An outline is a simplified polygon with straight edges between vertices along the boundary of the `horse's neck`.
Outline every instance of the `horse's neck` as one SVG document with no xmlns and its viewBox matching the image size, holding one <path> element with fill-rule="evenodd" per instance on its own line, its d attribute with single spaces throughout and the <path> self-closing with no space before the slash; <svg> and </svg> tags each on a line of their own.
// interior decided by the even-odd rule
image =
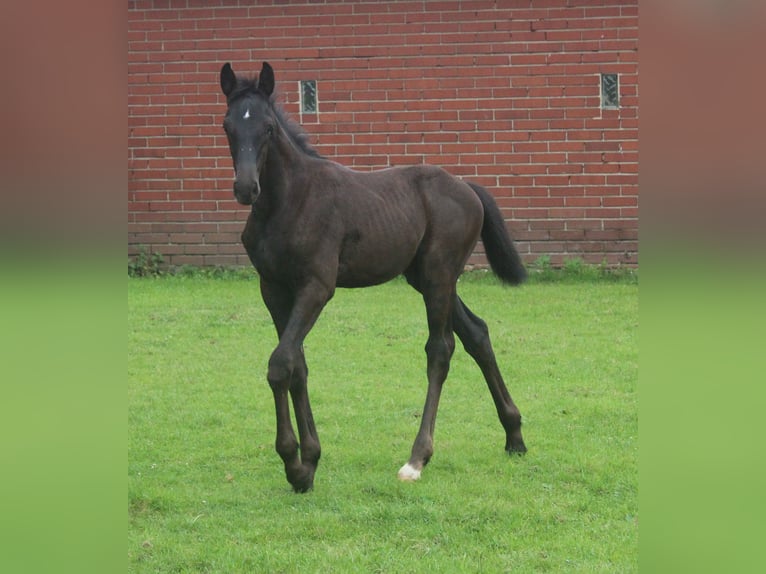
<svg viewBox="0 0 766 574">
<path fill-rule="evenodd" d="M 296 149 L 275 149 L 275 154 L 270 154 L 262 173 L 261 185 L 263 193 L 267 195 L 272 209 L 276 209 L 284 205 L 295 204 L 295 198 L 291 196 L 302 191 L 302 186 L 296 184 L 298 179 L 305 174 L 307 157 Z"/>
</svg>

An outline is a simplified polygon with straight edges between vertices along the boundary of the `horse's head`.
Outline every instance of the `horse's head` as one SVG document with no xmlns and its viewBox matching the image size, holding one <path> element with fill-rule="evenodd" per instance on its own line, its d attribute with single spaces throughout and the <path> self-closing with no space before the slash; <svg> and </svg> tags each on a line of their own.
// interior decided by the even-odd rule
<svg viewBox="0 0 766 574">
<path fill-rule="evenodd" d="M 220 81 L 222 90 L 227 99 L 228 108 L 223 124 L 223 128 L 227 136 L 235 171 L 234 194 L 237 201 L 245 206 L 255 202 L 261 190 L 259 178 L 279 126 L 270 103 L 270 98 L 274 89 L 274 71 L 265 61 L 257 82 L 253 80 L 237 78 L 229 63 L 224 64 L 220 73 Z"/>
</svg>

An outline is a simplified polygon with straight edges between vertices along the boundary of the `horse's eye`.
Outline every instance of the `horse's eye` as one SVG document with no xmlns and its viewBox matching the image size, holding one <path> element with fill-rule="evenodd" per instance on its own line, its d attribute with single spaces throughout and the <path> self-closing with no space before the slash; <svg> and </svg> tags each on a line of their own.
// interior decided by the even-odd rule
<svg viewBox="0 0 766 574">
<path fill-rule="evenodd" d="M 274 134 L 274 130 L 273 126 L 270 125 L 266 127 L 266 132 L 269 137 L 273 136 Z"/>
</svg>

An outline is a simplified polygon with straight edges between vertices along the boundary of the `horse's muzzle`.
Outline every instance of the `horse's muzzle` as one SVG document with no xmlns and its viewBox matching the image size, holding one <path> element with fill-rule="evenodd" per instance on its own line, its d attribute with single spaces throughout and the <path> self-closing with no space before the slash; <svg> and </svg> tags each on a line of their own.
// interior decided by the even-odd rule
<svg viewBox="0 0 766 574">
<path fill-rule="evenodd" d="M 251 205 L 257 200 L 261 192 L 260 181 L 260 174 L 266 158 L 265 153 L 254 154 L 253 148 L 243 148 L 240 155 L 235 162 L 235 178 L 233 186 L 235 198 L 241 205 Z"/>
<path fill-rule="evenodd" d="M 236 201 L 243 205 L 250 205 L 254 203 L 260 194 L 260 184 L 257 178 L 249 180 L 244 180 L 236 179 L 233 186 L 234 194 Z"/>
</svg>

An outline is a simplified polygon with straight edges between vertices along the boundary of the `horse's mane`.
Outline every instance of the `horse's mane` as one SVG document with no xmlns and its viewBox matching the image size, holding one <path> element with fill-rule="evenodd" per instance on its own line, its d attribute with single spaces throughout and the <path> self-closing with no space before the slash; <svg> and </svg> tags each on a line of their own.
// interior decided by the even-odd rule
<svg viewBox="0 0 766 574">
<path fill-rule="evenodd" d="M 275 94 L 272 94 L 267 100 L 270 107 L 277 117 L 278 120 L 293 143 L 303 152 L 310 156 L 319 158 L 323 157 L 310 145 L 309 136 L 298 123 L 292 120 L 276 101 Z M 264 98 L 263 92 L 259 92 L 257 79 L 253 78 L 242 78 L 238 77 L 236 86 L 227 98 L 229 104 L 241 98 L 257 94 Z"/>
</svg>

